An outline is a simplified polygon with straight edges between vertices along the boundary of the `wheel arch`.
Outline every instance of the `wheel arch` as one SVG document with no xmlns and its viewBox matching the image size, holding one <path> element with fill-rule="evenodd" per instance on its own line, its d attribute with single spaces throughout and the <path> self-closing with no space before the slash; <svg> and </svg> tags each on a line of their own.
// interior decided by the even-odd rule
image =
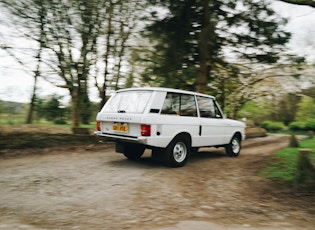
<svg viewBox="0 0 315 230">
<path fill-rule="evenodd" d="M 176 135 L 174 137 L 170 143 L 174 140 L 178 138 L 183 138 L 188 141 L 188 143 L 191 147 L 192 140 L 191 135 L 187 132 L 181 132 Z"/>
<path fill-rule="evenodd" d="M 167 166 L 174 167 L 181 167 L 185 165 L 187 161 L 190 154 L 191 142 L 191 137 L 189 133 L 185 132 L 181 132 L 176 135 L 175 136 L 168 145 L 165 149 L 165 159 L 164 161 Z"/>
<path fill-rule="evenodd" d="M 232 136 L 230 141 L 231 141 L 233 137 L 238 137 L 238 138 L 241 143 L 242 139 L 242 135 L 241 132 L 237 131 L 238 132 L 235 132 L 233 136 Z"/>
</svg>

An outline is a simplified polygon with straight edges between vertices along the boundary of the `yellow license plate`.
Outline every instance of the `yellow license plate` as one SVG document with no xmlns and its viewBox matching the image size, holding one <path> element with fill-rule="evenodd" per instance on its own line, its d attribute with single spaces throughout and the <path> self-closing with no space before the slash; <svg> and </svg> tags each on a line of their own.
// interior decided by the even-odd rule
<svg viewBox="0 0 315 230">
<path fill-rule="evenodd" d="M 118 132 L 124 132 L 124 133 L 128 132 L 128 124 L 126 123 L 114 123 L 112 127 L 112 130 Z"/>
</svg>

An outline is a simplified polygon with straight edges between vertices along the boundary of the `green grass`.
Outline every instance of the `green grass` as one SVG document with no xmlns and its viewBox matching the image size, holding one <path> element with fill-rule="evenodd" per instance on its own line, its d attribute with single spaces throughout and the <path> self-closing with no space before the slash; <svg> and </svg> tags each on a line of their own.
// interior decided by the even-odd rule
<svg viewBox="0 0 315 230">
<path fill-rule="evenodd" d="M 291 130 L 280 130 L 278 131 L 273 131 L 275 132 L 269 131 L 268 132 L 268 133 L 277 134 L 282 134 L 293 135 L 291 134 L 296 135 L 306 135 L 306 136 L 308 135 L 308 131 L 301 131 L 293 130 L 295 131 Z"/>
<path fill-rule="evenodd" d="M 24 117 L 20 115 L 16 115 L 0 114 L 0 124 L 21 124 L 25 123 L 25 119 Z"/>
<path fill-rule="evenodd" d="M 296 170 L 297 164 L 297 162 L 298 152 L 300 148 L 307 148 L 312 150 L 311 159 L 313 164 L 315 165 L 315 137 L 313 137 L 300 142 L 299 141 L 300 147 L 296 148 L 286 148 L 279 151 L 275 153 L 273 160 L 273 161 L 266 165 L 268 166 L 260 171 L 260 173 L 263 176 L 270 179 L 279 179 L 286 182 L 290 184 L 294 181 L 294 175 Z"/>
<path fill-rule="evenodd" d="M 9 125 L 21 125 L 26 124 L 26 118 L 20 115 L 13 115 L 9 116 L 6 114 L 0 114 L 0 124 Z M 37 125 L 39 125 L 56 126 L 71 127 L 71 121 L 66 121 L 66 124 L 56 124 L 52 121 L 48 121 L 44 119 L 39 119 L 41 120 L 35 119 L 34 119 L 32 123 L 32 124 Z M 90 124 L 80 124 L 80 127 L 83 128 L 96 128 L 96 122 L 92 121 L 91 120 Z"/>
</svg>

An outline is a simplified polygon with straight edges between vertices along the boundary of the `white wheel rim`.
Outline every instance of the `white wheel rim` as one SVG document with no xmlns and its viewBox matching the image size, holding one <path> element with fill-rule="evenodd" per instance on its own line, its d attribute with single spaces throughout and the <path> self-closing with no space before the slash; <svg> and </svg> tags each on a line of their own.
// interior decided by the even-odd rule
<svg viewBox="0 0 315 230">
<path fill-rule="evenodd" d="M 178 144 L 177 142 L 173 149 L 173 153 L 174 159 L 176 162 L 180 163 L 185 160 L 187 153 L 187 149 L 186 145 L 182 142 L 178 142 Z"/>
<path fill-rule="evenodd" d="M 232 141 L 232 149 L 233 153 L 238 153 L 240 150 L 240 145 L 238 140 L 234 138 Z"/>
</svg>

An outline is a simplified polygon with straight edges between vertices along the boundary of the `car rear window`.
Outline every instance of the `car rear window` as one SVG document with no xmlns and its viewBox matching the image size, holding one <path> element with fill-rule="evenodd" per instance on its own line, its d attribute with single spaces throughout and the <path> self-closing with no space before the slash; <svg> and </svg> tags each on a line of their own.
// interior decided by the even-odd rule
<svg viewBox="0 0 315 230">
<path fill-rule="evenodd" d="M 143 113 L 150 98 L 152 94 L 152 91 L 124 91 L 122 92 L 118 92 L 112 96 L 112 97 L 106 104 L 102 112 L 109 113 Z"/>
</svg>

